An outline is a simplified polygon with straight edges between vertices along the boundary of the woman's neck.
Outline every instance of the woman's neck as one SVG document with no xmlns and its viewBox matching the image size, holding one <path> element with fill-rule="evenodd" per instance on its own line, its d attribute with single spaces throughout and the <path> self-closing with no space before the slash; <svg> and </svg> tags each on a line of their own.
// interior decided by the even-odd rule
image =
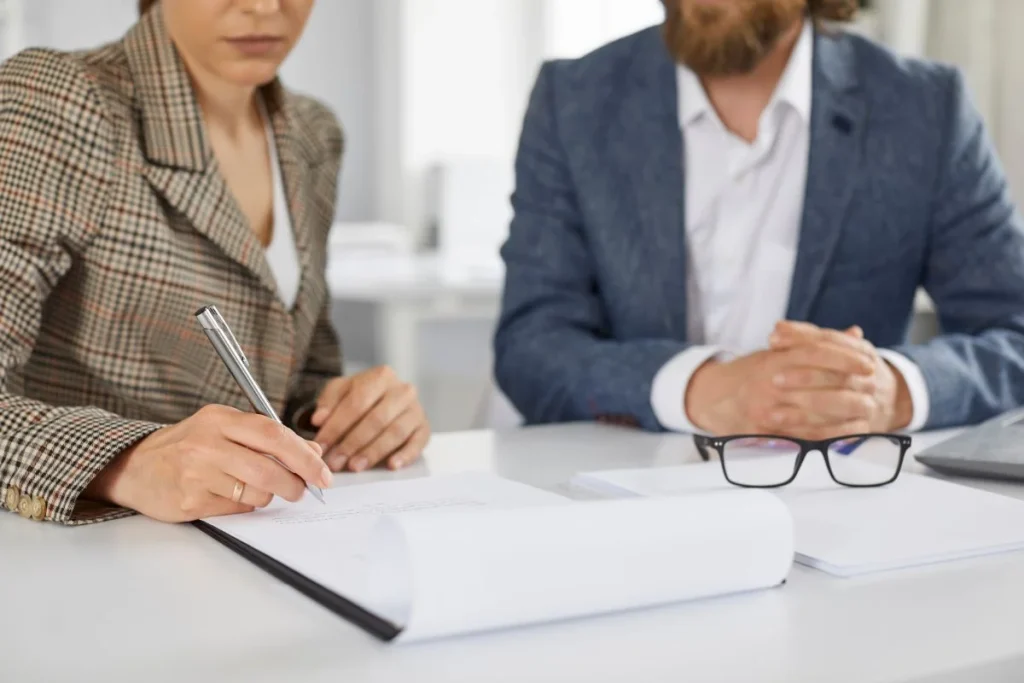
<svg viewBox="0 0 1024 683">
<path fill-rule="evenodd" d="M 195 90 L 197 101 L 207 125 L 218 130 L 221 134 L 233 139 L 249 128 L 263 126 L 257 100 L 258 89 L 254 87 L 242 86 L 226 82 L 196 65 L 191 64 L 187 57 L 184 58 Z"/>
<path fill-rule="evenodd" d="M 207 125 L 216 128 L 231 138 L 236 138 L 243 131 L 254 125 L 260 125 L 260 115 L 257 106 L 256 89 L 220 89 L 211 91 L 198 87 L 197 92 L 197 99 Z"/>
</svg>

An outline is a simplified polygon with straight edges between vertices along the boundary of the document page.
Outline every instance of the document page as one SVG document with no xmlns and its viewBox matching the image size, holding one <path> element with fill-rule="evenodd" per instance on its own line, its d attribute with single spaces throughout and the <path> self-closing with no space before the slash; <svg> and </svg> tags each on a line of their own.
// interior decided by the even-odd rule
<svg viewBox="0 0 1024 683">
<path fill-rule="evenodd" d="M 518 508 L 569 504 L 568 498 L 487 474 L 468 473 L 457 475 L 365 484 L 324 490 L 326 506 L 306 495 L 298 504 L 276 499 L 267 508 L 243 515 L 214 518 L 203 520 L 398 626 L 404 625 L 410 602 L 404 568 L 389 563 L 370 565 L 373 531 L 383 516 L 450 509 L 475 512 L 488 507 Z"/>
<path fill-rule="evenodd" d="M 765 492 L 729 492 L 682 499 L 578 502 L 490 475 L 469 474 L 353 486 L 325 491 L 327 507 L 313 501 L 292 505 L 281 503 L 247 515 L 206 521 L 403 629 L 399 641 L 413 641 L 609 612 L 777 586 L 787 577 L 793 558 L 793 524 L 783 504 Z"/>
<path fill-rule="evenodd" d="M 812 454 L 805 462 L 795 482 L 774 492 L 790 511 L 794 520 L 796 557 L 799 562 L 833 574 L 845 576 L 925 564 L 1024 548 L 1024 501 L 920 475 L 904 473 L 892 484 L 880 488 L 858 489 L 837 485 L 831 478 L 820 455 Z M 724 479 L 719 462 L 663 468 L 584 473 L 574 478 L 573 484 L 612 495 L 669 496 L 702 494 L 734 488 Z M 777 468 L 773 463 L 751 460 L 741 466 Z M 873 468 L 870 463 L 848 463 L 845 467 Z"/>
<path fill-rule="evenodd" d="M 680 499 L 580 502 L 559 507 L 512 510 L 487 509 L 471 515 L 450 511 L 431 516 L 417 515 L 394 517 L 383 523 L 392 537 L 405 539 L 387 545 L 404 548 L 415 589 L 404 638 L 412 639 L 464 633 L 673 603 L 776 586 L 786 578 L 793 562 L 792 522 L 784 506 L 771 496 L 760 492 L 729 492 L 721 494 Z"/>
</svg>

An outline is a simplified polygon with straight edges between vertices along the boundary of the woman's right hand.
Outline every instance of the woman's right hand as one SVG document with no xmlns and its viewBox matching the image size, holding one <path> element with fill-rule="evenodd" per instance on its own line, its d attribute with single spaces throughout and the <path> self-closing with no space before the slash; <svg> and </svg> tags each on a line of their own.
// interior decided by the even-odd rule
<svg viewBox="0 0 1024 683">
<path fill-rule="evenodd" d="M 135 510 L 147 516 L 166 522 L 186 522 L 208 517 L 245 512 L 268 505 L 275 495 L 293 502 L 303 497 L 306 482 L 323 488 L 330 485 L 331 473 L 323 461 L 320 447 L 314 442 L 304 440 L 291 430 L 264 416 L 223 406 L 207 406 L 182 422 L 158 430 L 118 456 L 95 478 L 85 492 L 88 497 Z M 238 482 L 245 484 L 240 501 L 235 503 L 231 499 Z M 283 463 L 284 467 L 264 455 L 272 455 Z"/>
</svg>

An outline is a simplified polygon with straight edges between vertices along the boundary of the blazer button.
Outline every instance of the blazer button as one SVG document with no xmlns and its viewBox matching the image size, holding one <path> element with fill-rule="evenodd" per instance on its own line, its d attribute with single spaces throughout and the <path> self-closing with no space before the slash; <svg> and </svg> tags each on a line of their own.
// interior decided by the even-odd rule
<svg viewBox="0 0 1024 683">
<path fill-rule="evenodd" d="M 33 506 L 31 497 L 27 495 L 22 495 L 19 501 L 17 511 L 23 517 L 27 519 L 32 519 L 32 510 Z"/>
<path fill-rule="evenodd" d="M 47 508 L 45 499 L 39 495 L 32 498 L 31 513 L 31 519 L 38 521 L 43 521 L 46 517 L 46 512 Z"/>
<path fill-rule="evenodd" d="M 10 510 L 16 512 L 19 510 L 20 497 L 20 493 L 18 489 L 14 487 L 9 487 L 6 491 L 3 501 L 4 506 Z"/>
</svg>

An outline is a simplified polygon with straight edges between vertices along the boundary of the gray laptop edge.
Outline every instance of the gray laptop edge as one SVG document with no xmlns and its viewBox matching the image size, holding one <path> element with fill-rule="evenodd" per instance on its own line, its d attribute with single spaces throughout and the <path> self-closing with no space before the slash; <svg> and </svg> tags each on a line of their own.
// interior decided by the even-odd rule
<svg viewBox="0 0 1024 683">
<path fill-rule="evenodd" d="M 958 475 L 1017 480 L 1024 481 L 1024 408 L 999 416 L 977 426 L 969 428 L 957 436 L 922 451 L 915 456 L 918 461 L 941 472 Z"/>
</svg>

